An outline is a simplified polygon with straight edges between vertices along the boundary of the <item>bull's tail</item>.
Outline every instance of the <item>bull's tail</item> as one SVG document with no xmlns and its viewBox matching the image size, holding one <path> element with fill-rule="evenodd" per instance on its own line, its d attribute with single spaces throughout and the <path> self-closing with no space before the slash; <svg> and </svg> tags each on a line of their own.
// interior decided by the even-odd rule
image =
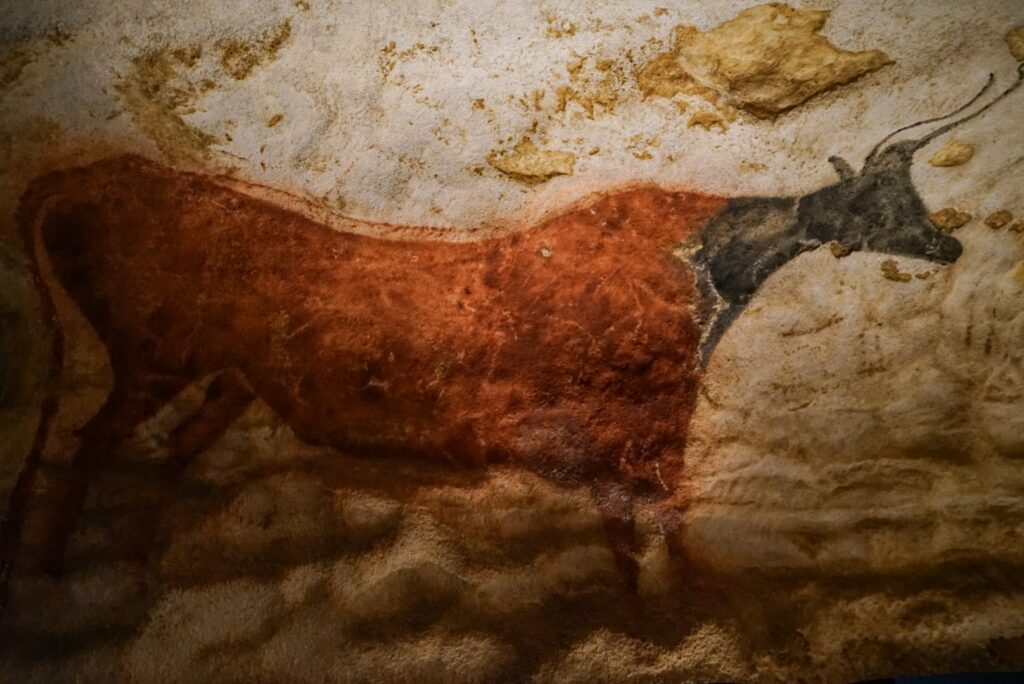
<svg viewBox="0 0 1024 684">
<path fill-rule="evenodd" d="M 59 399 L 58 386 L 64 363 L 64 337 L 53 300 L 39 264 L 39 252 L 43 249 L 39 234 L 47 206 L 58 194 L 53 190 L 61 185 L 51 176 L 46 176 L 35 181 L 22 196 L 15 216 L 29 264 L 31 278 L 39 294 L 40 316 L 51 337 L 50 364 L 45 398 L 42 403 L 34 441 L 9 497 L 7 508 L 0 520 L 0 611 L 4 609 L 8 596 L 8 584 L 21 538 L 23 524 L 31 498 L 52 421 L 58 409 Z"/>
</svg>

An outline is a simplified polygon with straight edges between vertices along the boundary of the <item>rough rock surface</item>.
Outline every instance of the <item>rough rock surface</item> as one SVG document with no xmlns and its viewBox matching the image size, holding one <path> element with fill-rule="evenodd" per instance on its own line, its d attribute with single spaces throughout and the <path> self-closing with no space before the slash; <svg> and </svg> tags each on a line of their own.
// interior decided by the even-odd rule
<svg viewBox="0 0 1024 684">
<path fill-rule="evenodd" d="M 810 250 L 770 277 L 721 341 L 703 381 L 675 503 L 685 523 L 685 557 L 670 552 L 653 505 L 637 510 L 640 618 L 624 587 L 592 496 L 516 468 L 463 469 L 401 456 L 373 460 L 306 443 L 259 400 L 184 472 L 163 515 L 148 563 L 130 557 L 119 542 L 147 511 L 173 429 L 201 405 L 211 378 L 192 383 L 134 432 L 115 467 L 99 472 L 76 525 L 62 578 L 15 571 L 0 622 L 0 679 L 15 681 L 624 681 L 847 680 L 913 673 L 1024 668 L 1024 470 L 1024 228 L 1018 218 L 996 231 L 975 220 L 956 230 L 965 253 L 952 267 L 880 254 Z M 647 99 L 634 74 L 662 54 L 673 26 L 695 26 L 706 37 L 750 7 L 750 2 L 507 3 L 143 2 L 92 4 L 9 2 L 0 26 L 0 494 L 6 499 L 32 445 L 41 402 L 53 385 L 61 398 L 38 487 L 44 491 L 75 450 L 75 430 L 94 416 L 113 384 L 110 362 L 94 331 L 66 293 L 53 293 L 67 343 L 64 373 L 49 381 L 49 340 L 12 215 L 18 198 L 36 174 L 122 152 L 136 152 L 179 168 L 225 173 L 287 192 L 265 195 L 343 231 L 360 232 L 362 221 L 431 227 L 451 241 L 536 220 L 593 192 L 641 180 L 718 196 L 805 194 L 833 181 L 830 154 L 858 162 L 890 130 L 958 108 L 995 72 L 999 90 L 1017 66 L 1006 31 L 1024 23 L 1024 7 L 1000 0 L 970 3 L 822 2 L 831 15 L 818 37 L 846 50 L 883 50 L 893 64 L 814 97 L 770 120 L 739 113 L 727 127 L 687 127 L 679 108 L 705 106 L 701 91 Z M 974 216 L 1024 212 L 1019 100 L 956 131 L 977 148 L 969 164 L 941 169 L 923 163 L 945 140 L 922 150 L 912 173 L 929 210 L 951 207 Z M 517 182 L 486 162 L 492 150 L 511 150 L 528 135 L 538 148 L 575 154 L 573 173 L 532 185 Z"/>
<path fill-rule="evenodd" d="M 736 17 L 709 31 L 702 32 L 693 27 L 682 26 L 675 28 L 673 49 L 644 68 L 640 75 L 645 90 L 668 97 L 696 86 L 724 99 L 728 103 L 763 117 L 771 117 L 802 103 L 819 92 L 847 83 L 891 62 L 882 51 L 847 52 L 837 48 L 819 33 L 828 18 L 828 11 L 798 10 L 779 2 L 748 8 Z"/>
</svg>

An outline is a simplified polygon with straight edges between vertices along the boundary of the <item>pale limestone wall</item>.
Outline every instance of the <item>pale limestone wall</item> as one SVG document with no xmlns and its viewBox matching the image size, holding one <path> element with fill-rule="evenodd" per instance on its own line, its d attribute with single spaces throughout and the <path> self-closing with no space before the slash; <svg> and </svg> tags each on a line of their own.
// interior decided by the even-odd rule
<svg viewBox="0 0 1024 684">
<path fill-rule="evenodd" d="M 138 68 L 133 59 L 183 49 L 186 63 L 199 48 L 192 68 L 167 54 L 168 68 L 192 85 L 170 78 L 180 94 L 155 100 L 178 103 L 173 113 L 198 135 L 212 138 L 204 168 L 237 169 L 247 177 L 344 204 L 346 214 L 393 222 L 464 226 L 504 220 L 610 184 L 649 179 L 730 195 L 799 193 L 814 189 L 833 177 L 824 159 L 832 153 L 859 160 L 880 136 L 898 126 L 948 110 L 970 97 L 990 71 L 1007 78 L 1014 64 L 1002 36 L 1023 19 L 1016 3 L 996 0 L 980 3 L 934 2 L 825 2 L 813 6 L 833 10 L 822 34 L 847 50 L 882 49 L 895 62 L 848 87 L 822 95 L 774 122 L 746 117 L 723 133 L 685 126 L 699 99 L 682 115 L 671 101 L 642 99 L 634 70 L 670 47 L 675 25 L 709 28 L 731 18 L 748 3 L 491 3 L 463 2 L 313 3 L 261 2 L 233 4 L 119 2 L 84 5 L 13 3 L 3 26 L 9 47 L 4 74 L 21 61 L 24 65 L 2 95 L 4 167 L 51 153 L 59 140 L 109 140 L 157 155 L 152 125 L 138 126 L 124 104 Z M 979 212 L 1014 199 L 1013 181 L 1003 172 L 1021 135 L 1005 112 L 978 122 L 971 131 L 979 146 L 972 174 L 919 169 L 921 188 L 932 205 L 960 203 Z M 536 119 L 538 135 L 579 157 L 575 175 L 536 188 L 520 187 L 486 165 L 489 152 L 507 149 L 530 132 Z M 566 85 L 594 96 L 605 74 L 596 62 L 611 59 L 615 93 L 611 113 L 597 103 L 593 118 L 575 101 L 558 112 L 556 91 Z M 244 79 L 236 80 L 220 63 L 233 40 L 260 54 Z M 269 52 L 265 40 L 286 21 L 291 28 L 286 40 Z M 534 91 L 544 90 L 540 112 L 534 106 Z M 187 148 L 176 156 L 203 159 Z M 585 58 L 574 79 L 569 69 Z"/>
</svg>

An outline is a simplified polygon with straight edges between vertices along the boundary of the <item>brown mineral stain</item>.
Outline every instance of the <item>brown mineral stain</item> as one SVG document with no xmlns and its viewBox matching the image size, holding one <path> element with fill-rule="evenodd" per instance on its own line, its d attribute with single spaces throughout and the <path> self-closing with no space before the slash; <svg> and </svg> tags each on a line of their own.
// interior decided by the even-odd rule
<svg viewBox="0 0 1024 684">
<path fill-rule="evenodd" d="M 55 26 L 45 33 L 45 37 L 51 44 L 57 47 L 63 47 L 72 40 L 72 35 L 58 26 Z"/>
<path fill-rule="evenodd" d="M 573 97 L 573 90 L 567 86 L 561 86 L 556 91 L 556 104 L 554 109 L 556 113 L 564 112 L 568 103 Z"/>
<path fill-rule="evenodd" d="M 514 180 L 529 184 L 541 183 L 557 175 L 572 175 L 576 158 L 573 153 L 564 151 L 540 150 L 529 138 L 525 138 L 510 152 L 501 153 L 493 152 L 488 156 L 489 164 Z"/>
<path fill-rule="evenodd" d="M 246 79 L 256 67 L 275 59 L 280 50 L 290 37 L 292 30 L 290 20 L 285 20 L 276 26 L 266 31 L 254 41 L 246 41 L 234 39 L 220 41 L 218 45 L 222 52 L 220 63 L 222 68 L 228 75 L 237 80 Z"/>
<path fill-rule="evenodd" d="M 1016 233 L 1024 233 L 1024 221 L 1017 221 L 1009 227 L 1009 231 Z"/>
<path fill-rule="evenodd" d="M 1024 261 L 1019 263 L 1017 268 L 1014 274 L 1014 280 L 1020 283 L 1024 283 Z"/>
<path fill-rule="evenodd" d="M 557 113 L 565 112 L 569 102 L 575 102 L 585 111 L 588 117 L 593 118 L 596 112 L 612 112 L 617 105 L 625 78 L 624 70 L 616 60 L 608 59 L 598 59 L 593 61 L 593 68 L 587 68 L 588 56 L 578 56 L 566 65 L 566 70 L 569 75 L 569 84 L 557 87 L 555 91 L 555 102 L 553 111 Z"/>
<path fill-rule="evenodd" d="M 544 16 L 547 23 L 547 27 L 545 33 L 549 38 L 557 39 L 565 37 L 570 37 L 575 35 L 578 27 L 575 23 L 560 18 L 553 14 L 549 13 Z"/>
<path fill-rule="evenodd" d="M 843 258 L 852 253 L 852 247 L 843 245 L 841 242 L 834 240 L 828 243 L 829 249 L 833 256 L 838 259 Z M 883 264 L 883 272 L 887 266 Z"/>
<path fill-rule="evenodd" d="M 698 87 L 712 90 L 730 104 L 764 118 L 769 118 L 798 105 L 819 93 L 854 80 L 891 62 L 887 55 L 879 51 L 850 52 L 838 48 L 819 33 L 830 13 L 820 10 L 798 10 L 784 4 L 775 3 L 751 7 L 716 28 L 703 32 L 693 27 L 676 27 L 673 47 L 640 70 L 638 78 L 643 93 L 671 97 L 677 93 L 688 93 Z"/>
<path fill-rule="evenodd" d="M 562 86 L 556 92 L 557 98 L 555 112 L 565 112 L 568 102 L 575 102 L 583 108 L 589 117 L 593 117 L 595 110 L 595 105 L 599 105 L 605 111 L 612 111 L 617 101 L 618 95 L 611 87 L 601 87 L 597 90 L 588 93 L 579 91 L 569 86 Z"/>
<path fill-rule="evenodd" d="M 717 113 L 708 111 L 699 111 L 693 113 L 690 117 L 687 123 L 687 128 L 692 128 L 696 126 L 700 126 L 709 131 L 712 127 L 716 127 L 723 132 L 728 128 L 724 118 Z"/>
<path fill-rule="evenodd" d="M 656 148 L 660 146 L 660 141 L 654 137 L 647 137 L 640 134 L 637 134 L 630 137 L 629 141 L 625 149 L 629 152 L 636 158 L 642 160 L 648 160 L 653 158 L 649 148 Z"/>
<path fill-rule="evenodd" d="M 202 94 L 216 87 L 216 83 L 208 79 L 197 80 L 189 74 L 204 57 L 203 45 L 190 44 L 182 46 L 158 48 L 141 54 L 132 61 L 133 69 L 114 86 L 123 107 L 139 130 L 154 142 L 160 151 L 170 159 L 198 160 L 208 157 L 208 148 L 219 140 L 189 123 L 183 117 L 196 112 L 196 103 Z M 220 66 L 231 78 L 242 79 L 249 75 L 253 69 L 273 59 L 291 35 L 291 23 L 287 20 L 262 33 L 255 41 L 223 40 L 216 43 L 221 52 Z M 268 126 L 276 125 L 281 119 L 270 119 Z M 230 134 L 225 133 L 225 139 L 231 141 Z"/>
<path fill-rule="evenodd" d="M 395 41 L 389 41 L 384 47 L 379 50 L 378 59 L 378 65 L 384 77 L 388 78 L 396 63 L 395 54 L 397 47 Z"/>
<path fill-rule="evenodd" d="M 896 282 L 906 282 L 910 281 L 912 277 L 911 274 L 901 272 L 896 261 L 892 259 L 885 259 L 881 265 L 881 270 L 884 278 Z"/>
<path fill-rule="evenodd" d="M 971 159 L 975 151 L 973 146 L 969 144 L 953 138 L 952 138 L 930 158 L 928 163 L 933 166 L 940 167 L 947 167 L 958 166 L 964 164 Z"/>
<path fill-rule="evenodd" d="M 1010 222 L 1013 218 L 1012 212 L 1005 210 L 1001 210 L 992 213 L 984 219 L 984 223 L 989 227 L 994 230 L 1000 229 Z"/>
<path fill-rule="evenodd" d="M 170 51 L 171 56 L 181 64 L 186 67 L 191 68 L 195 67 L 202 56 L 202 48 L 196 44 L 191 46 L 180 47 Z"/>
<path fill-rule="evenodd" d="M 1024 24 L 1009 31 L 1005 36 L 1005 40 L 1013 57 L 1018 61 L 1024 61 Z"/>
<path fill-rule="evenodd" d="M 277 125 L 283 120 L 284 116 L 282 113 L 277 113 L 270 118 L 267 122 L 266 126 L 272 128 Z"/>
<path fill-rule="evenodd" d="M 541 89 L 533 90 L 532 96 L 533 106 L 536 111 L 541 111 L 542 107 L 542 103 L 545 96 L 545 91 Z"/>
<path fill-rule="evenodd" d="M 953 231 L 963 226 L 973 218 L 971 214 L 948 207 L 928 215 L 931 221 L 937 228 L 948 231 Z"/>
<path fill-rule="evenodd" d="M 176 54 L 179 50 L 153 50 L 134 59 L 132 71 L 116 85 L 115 89 L 124 108 L 137 128 L 155 143 L 159 150 L 170 159 L 198 159 L 207 156 L 209 146 L 217 142 L 215 137 L 187 123 L 182 116 L 195 112 L 194 104 L 200 93 L 208 89 L 205 83 L 196 84 L 178 70 L 184 64 Z"/>
<path fill-rule="evenodd" d="M 436 45 L 427 45 L 423 42 L 419 42 L 407 48 L 399 50 L 393 39 L 378 51 L 378 66 L 383 76 L 386 80 L 399 62 L 409 60 L 423 54 L 436 54 L 440 52 L 440 47 Z"/>
<path fill-rule="evenodd" d="M 7 51 L 0 56 L 0 98 L 3 98 L 3 93 L 13 86 L 19 79 L 25 67 L 29 65 L 36 57 L 31 50 L 25 46 L 21 46 Z"/>
<path fill-rule="evenodd" d="M 57 26 L 37 36 L 19 40 L 9 40 L 0 50 L 0 100 L 3 100 L 8 91 L 19 81 L 26 68 L 46 52 L 56 47 L 62 47 L 72 40 L 72 36 Z"/>
</svg>

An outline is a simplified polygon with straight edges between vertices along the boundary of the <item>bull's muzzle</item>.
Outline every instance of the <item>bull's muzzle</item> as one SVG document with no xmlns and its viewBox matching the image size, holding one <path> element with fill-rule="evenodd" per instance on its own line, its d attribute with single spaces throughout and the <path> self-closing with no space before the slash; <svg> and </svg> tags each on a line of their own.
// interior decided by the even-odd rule
<svg viewBox="0 0 1024 684">
<path fill-rule="evenodd" d="M 961 242 L 957 239 L 948 235 L 940 235 L 926 248 L 925 252 L 928 259 L 934 261 L 944 264 L 949 264 L 955 262 L 961 256 L 963 249 Z"/>
</svg>

